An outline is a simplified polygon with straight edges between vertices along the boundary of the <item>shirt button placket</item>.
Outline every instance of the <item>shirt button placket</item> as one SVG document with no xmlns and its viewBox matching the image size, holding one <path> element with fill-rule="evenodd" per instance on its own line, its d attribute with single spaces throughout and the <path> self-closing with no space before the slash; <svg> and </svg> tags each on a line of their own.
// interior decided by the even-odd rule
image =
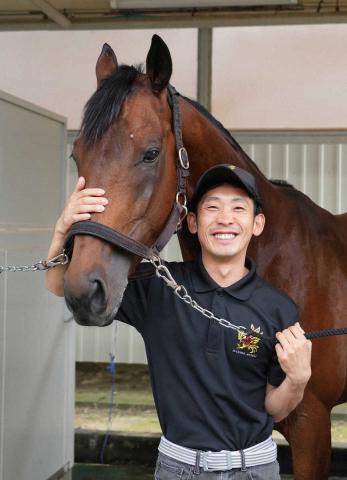
<svg viewBox="0 0 347 480">
<path fill-rule="evenodd" d="M 221 347 L 221 342 L 223 334 L 222 328 L 216 321 L 211 319 L 209 328 L 207 345 L 207 349 L 211 351 L 218 351 Z M 211 311 L 218 317 L 223 310 L 221 306 L 223 302 L 223 298 L 224 292 L 223 288 L 219 287 L 214 291 L 212 302 Z"/>
</svg>

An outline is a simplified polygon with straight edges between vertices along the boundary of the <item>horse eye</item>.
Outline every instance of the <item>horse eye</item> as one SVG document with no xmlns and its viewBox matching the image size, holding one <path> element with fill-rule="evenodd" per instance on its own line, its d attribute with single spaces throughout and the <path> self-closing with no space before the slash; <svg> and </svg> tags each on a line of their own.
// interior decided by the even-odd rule
<svg viewBox="0 0 347 480">
<path fill-rule="evenodd" d="M 151 163 L 155 161 L 159 155 L 160 151 L 159 149 L 150 149 L 144 154 L 143 161 L 146 163 Z"/>
</svg>

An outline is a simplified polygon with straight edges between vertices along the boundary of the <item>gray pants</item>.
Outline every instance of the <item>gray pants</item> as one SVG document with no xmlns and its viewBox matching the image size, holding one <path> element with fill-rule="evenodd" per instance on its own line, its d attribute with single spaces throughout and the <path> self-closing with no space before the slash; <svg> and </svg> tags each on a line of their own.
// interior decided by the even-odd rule
<svg viewBox="0 0 347 480">
<path fill-rule="evenodd" d="M 202 468 L 198 467 L 195 467 L 173 459 L 163 454 L 159 453 L 155 473 L 155 480 L 232 480 L 280 480 L 279 469 L 279 465 L 277 461 L 268 464 L 257 466 L 247 467 L 244 472 L 239 468 L 221 472 L 204 472 Z"/>
</svg>

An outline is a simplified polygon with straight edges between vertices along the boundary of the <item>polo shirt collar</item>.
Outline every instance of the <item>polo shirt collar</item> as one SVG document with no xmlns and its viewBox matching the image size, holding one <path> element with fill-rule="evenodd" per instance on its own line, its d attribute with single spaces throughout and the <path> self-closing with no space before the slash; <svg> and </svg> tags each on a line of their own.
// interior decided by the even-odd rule
<svg viewBox="0 0 347 480">
<path fill-rule="evenodd" d="M 204 266 L 200 255 L 198 259 L 195 262 L 192 274 L 192 282 L 193 288 L 196 293 L 204 293 L 216 291 L 221 289 L 233 297 L 239 300 L 244 301 L 248 300 L 252 293 L 256 285 L 256 281 L 257 275 L 255 262 L 250 257 L 246 257 L 245 264 L 246 267 L 249 271 L 245 276 L 235 283 L 228 287 L 222 287 L 216 283 L 208 273 Z"/>
</svg>

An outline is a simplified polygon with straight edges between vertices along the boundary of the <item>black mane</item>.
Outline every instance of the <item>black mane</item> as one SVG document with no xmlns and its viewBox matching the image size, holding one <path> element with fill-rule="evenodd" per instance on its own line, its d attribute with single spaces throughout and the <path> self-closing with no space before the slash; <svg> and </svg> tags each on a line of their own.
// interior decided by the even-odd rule
<svg viewBox="0 0 347 480">
<path fill-rule="evenodd" d="M 270 179 L 270 182 L 275 185 L 277 186 L 294 189 L 296 188 L 291 184 L 285 180 L 281 179 Z"/>
<path fill-rule="evenodd" d="M 228 140 L 237 151 L 244 153 L 241 147 L 237 142 L 232 136 L 228 130 L 224 127 L 222 123 L 217 120 L 208 110 L 199 103 L 187 97 L 183 96 L 182 97 L 201 113 L 214 125 L 226 136 Z"/>
<path fill-rule="evenodd" d="M 138 73 L 142 73 L 142 66 L 135 66 L 121 65 L 113 74 L 106 78 L 102 82 L 96 91 L 90 98 L 85 106 L 81 129 L 81 134 L 85 142 L 90 146 L 96 144 L 117 118 L 120 112 L 123 102 L 131 90 Z"/>
<path fill-rule="evenodd" d="M 91 146 L 96 144 L 117 118 L 119 114 L 124 101 L 127 96 L 131 91 L 135 80 L 138 74 L 143 72 L 143 65 L 133 66 L 121 65 L 116 72 L 105 79 L 88 101 L 85 107 L 81 130 L 81 134 L 87 145 Z M 242 157 L 246 157 L 257 169 L 260 173 L 259 167 L 256 164 L 246 153 L 230 133 L 209 111 L 196 101 L 184 96 L 181 97 L 187 101 L 197 110 L 209 120 L 223 135 L 232 146 Z M 269 180 L 275 185 L 294 188 L 293 186 L 282 180 Z"/>
<path fill-rule="evenodd" d="M 187 97 L 182 97 L 186 100 L 195 108 L 201 113 L 214 125 L 219 129 L 227 140 L 233 147 L 242 157 L 246 157 L 256 168 L 260 173 L 262 173 L 257 165 L 247 154 L 233 137 L 228 130 L 224 127 L 222 123 L 217 120 L 210 112 L 197 102 Z M 270 182 L 275 185 L 280 187 L 293 189 L 295 190 L 294 186 L 285 180 L 279 179 L 269 179 Z"/>
</svg>

